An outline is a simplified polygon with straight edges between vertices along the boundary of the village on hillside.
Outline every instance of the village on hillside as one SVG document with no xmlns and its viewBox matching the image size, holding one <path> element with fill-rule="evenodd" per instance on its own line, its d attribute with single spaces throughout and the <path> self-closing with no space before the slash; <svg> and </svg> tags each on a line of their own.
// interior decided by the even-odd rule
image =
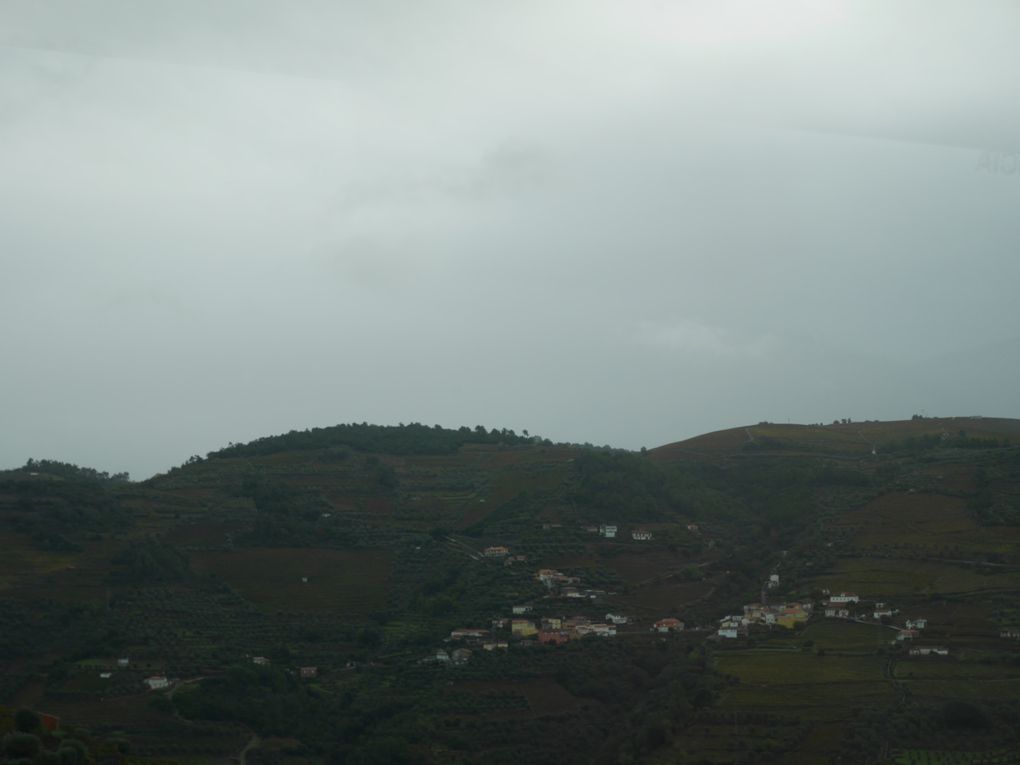
<svg viewBox="0 0 1020 765">
<path fill-rule="evenodd" d="M 600 621 L 590 616 L 566 613 L 563 601 L 575 600 L 590 605 L 609 594 L 601 589 L 587 587 L 580 576 L 567 574 L 555 568 L 539 568 L 532 577 L 545 587 L 546 595 L 538 600 L 507 605 L 507 613 L 493 616 L 488 626 L 463 627 L 452 630 L 442 646 L 421 661 L 457 666 L 468 663 L 474 650 L 495 651 L 559 645 L 588 638 L 614 638 L 620 635 L 669 635 L 688 631 L 720 644 L 765 635 L 774 630 L 793 630 L 805 627 L 813 619 L 838 619 L 889 627 L 890 645 L 907 647 L 910 656 L 949 656 L 949 648 L 940 644 L 922 644 L 921 638 L 928 621 L 924 616 L 903 617 L 895 624 L 901 612 L 884 601 L 866 602 L 853 592 L 821 590 L 817 598 L 770 602 L 769 594 L 780 589 L 780 575 L 773 572 L 763 584 L 759 601 L 743 605 L 742 613 L 721 616 L 716 627 L 701 626 L 689 627 L 680 617 L 664 615 L 656 619 L 608 610 Z M 508 545 L 487 546 L 482 553 L 486 559 L 502 560 L 505 565 L 527 563 L 527 556 L 513 554 Z M 616 524 L 583 527 L 585 531 L 611 539 L 620 531 Z M 651 531 L 634 530 L 630 537 L 637 542 L 654 538 Z M 691 523 L 687 531 L 698 532 L 698 527 Z"/>
</svg>

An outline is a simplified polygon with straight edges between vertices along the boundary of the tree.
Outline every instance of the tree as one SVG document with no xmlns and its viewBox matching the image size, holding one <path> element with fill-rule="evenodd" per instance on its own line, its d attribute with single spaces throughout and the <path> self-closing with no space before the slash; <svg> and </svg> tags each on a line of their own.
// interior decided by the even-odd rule
<svg viewBox="0 0 1020 765">
<path fill-rule="evenodd" d="M 6 735 L 3 741 L 3 752 L 10 758 L 34 758 L 40 749 L 40 741 L 38 737 L 29 733 L 19 732 L 13 732 Z"/>
<path fill-rule="evenodd" d="M 25 733 L 34 733 L 40 729 L 41 723 L 39 715 L 28 709 L 21 708 L 14 714 L 14 722 L 16 730 Z"/>
</svg>

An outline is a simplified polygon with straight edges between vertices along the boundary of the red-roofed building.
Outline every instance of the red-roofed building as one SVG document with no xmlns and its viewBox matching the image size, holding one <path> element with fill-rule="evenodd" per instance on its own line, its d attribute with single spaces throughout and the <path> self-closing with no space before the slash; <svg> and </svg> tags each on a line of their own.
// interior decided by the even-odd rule
<svg viewBox="0 0 1020 765">
<path fill-rule="evenodd" d="M 542 631 L 538 633 L 538 642 L 544 644 L 552 644 L 556 645 L 563 644 L 569 641 L 569 634 L 563 631 Z"/>
</svg>

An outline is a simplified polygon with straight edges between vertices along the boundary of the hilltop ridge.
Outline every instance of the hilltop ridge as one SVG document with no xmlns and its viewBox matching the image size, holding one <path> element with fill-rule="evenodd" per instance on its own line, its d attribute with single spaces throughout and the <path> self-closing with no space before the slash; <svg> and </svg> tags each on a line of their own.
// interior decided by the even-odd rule
<svg viewBox="0 0 1020 765">
<path fill-rule="evenodd" d="M 28 706 L 107 733 L 127 732 L 140 765 L 155 757 L 200 765 L 226 762 L 241 751 L 272 765 L 307 765 L 312 762 L 549 763 L 746 763 L 749 754 L 779 762 L 820 763 L 882 757 L 878 739 L 909 748 L 971 749 L 1001 763 L 1020 719 L 1020 556 L 1020 421 L 990 418 L 920 418 L 906 421 L 797 425 L 760 424 L 712 433 L 643 452 L 562 444 L 507 430 L 354 424 L 287 433 L 228 446 L 140 483 L 43 459 L 0 475 L 0 706 Z M 908 621 L 928 625 L 914 639 L 923 656 L 896 638 Z M 827 609 L 826 591 L 852 593 L 862 605 Z M 976 730 L 946 720 L 978 720 Z M 188 742 L 201 729 L 201 753 Z"/>
</svg>

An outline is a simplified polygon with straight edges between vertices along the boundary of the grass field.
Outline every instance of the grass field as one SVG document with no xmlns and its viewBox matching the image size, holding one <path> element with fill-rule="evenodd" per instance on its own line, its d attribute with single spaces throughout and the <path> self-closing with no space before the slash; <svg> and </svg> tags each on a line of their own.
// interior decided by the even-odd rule
<svg viewBox="0 0 1020 765">
<path fill-rule="evenodd" d="M 391 563 L 391 553 L 384 550 L 344 550 L 305 548 L 285 548 L 281 549 L 253 549 L 228 552 L 203 552 L 192 555 L 192 565 L 196 570 L 215 573 L 232 586 L 244 597 L 262 608 L 286 612 L 321 612 L 356 617 L 384 608 L 386 604 Z"/>
<path fill-rule="evenodd" d="M 572 713 L 582 702 L 567 691 L 559 684 L 549 679 L 536 679 L 520 682 L 471 681 L 454 685 L 450 692 L 457 694 L 461 693 L 471 696 L 504 696 L 519 697 L 525 701 L 527 707 L 516 709 L 504 709 L 496 708 L 482 712 L 491 717 L 539 717 L 549 715 L 558 715 Z"/>
<path fill-rule="evenodd" d="M 944 657 L 934 657 L 926 659 L 914 659 L 897 661 L 894 674 L 898 678 L 935 678 L 939 679 L 956 678 L 978 681 L 993 679 L 998 680 L 1020 678 L 1020 666 L 1014 665 L 955 661 Z"/>
<path fill-rule="evenodd" d="M 948 751 L 917 749 L 894 749 L 892 762 L 896 765 L 1004 765 L 1020 762 L 1020 750 L 1015 748 L 987 751 Z"/>
<path fill-rule="evenodd" d="M 845 620 L 831 619 L 810 624 L 800 635 L 800 640 L 813 640 L 815 647 L 828 651 L 869 652 L 888 645 L 895 633 L 885 626 L 859 623 Z"/>
<path fill-rule="evenodd" d="M 836 561 L 831 572 L 811 579 L 809 584 L 817 589 L 826 588 L 836 591 L 851 590 L 866 598 L 940 593 L 948 594 L 1000 590 L 1020 590 L 1020 572 L 985 573 L 971 569 L 964 565 L 889 558 L 841 558 Z"/>
<path fill-rule="evenodd" d="M 882 682 L 882 659 L 870 657 L 843 657 L 821 656 L 805 653 L 759 651 L 730 651 L 717 656 L 717 666 L 721 672 L 739 677 L 742 683 L 762 685 L 795 685 L 828 684 L 846 682 Z"/>
<path fill-rule="evenodd" d="M 818 656 L 807 653 L 791 653 L 760 651 L 738 651 L 717 655 L 717 666 L 720 671 L 739 678 L 741 684 L 727 689 L 721 707 L 737 710 L 756 710 L 794 714 L 803 719 L 832 722 L 850 719 L 853 710 L 892 703 L 896 693 L 883 675 L 883 659 L 879 657 Z"/>
</svg>

